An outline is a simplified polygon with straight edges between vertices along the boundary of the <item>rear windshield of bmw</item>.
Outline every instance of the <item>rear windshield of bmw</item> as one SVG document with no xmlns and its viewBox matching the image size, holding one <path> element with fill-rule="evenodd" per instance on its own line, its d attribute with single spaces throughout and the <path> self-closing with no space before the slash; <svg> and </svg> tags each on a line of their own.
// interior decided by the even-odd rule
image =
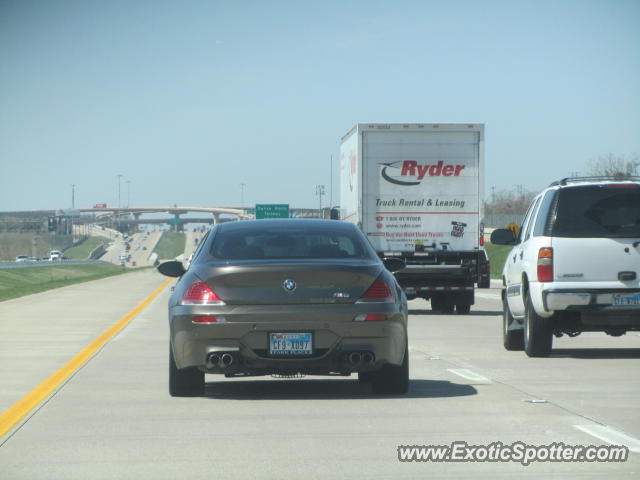
<svg viewBox="0 0 640 480">
<path fill-rule="evenodd" d="M 329 230 L 325 228 L 321 229 L 305 228 L 288 228 L 263 226 L 238 230 L 226 232 L 219 232 L 214 238 L 211 249 L 211 255 L 216 258 L 223 259 L 249 260 L 260 259 L 327 258 L 338 259 L 371 258 L 370 252 L 364 245 L 357 232 L 344 229 Z"/>
<path fill-rule="evenodd" d="M 551 236 L 561 237 L 592 238 L 615 237 L 619 238 L 640 237 L 640 185 L 632 183 L 617 183 L 615 184 L 582 186 L 566 188 L 559 191 L 556 198 L 555 217 L 551 226 Z"/>
</svg>

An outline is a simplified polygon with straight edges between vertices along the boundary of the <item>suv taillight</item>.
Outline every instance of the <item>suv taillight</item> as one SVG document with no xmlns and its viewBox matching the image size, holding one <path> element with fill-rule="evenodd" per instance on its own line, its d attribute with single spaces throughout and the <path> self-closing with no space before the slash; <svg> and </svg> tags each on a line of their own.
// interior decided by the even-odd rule
<svg viewBox="0 0 640 480">
<path fill-rule="evenodd" d="M 360 298 L 357 302 L 394 302 L 394 297 L 392 291 L 388 284 L 379 278 L 378 277 L 373 283 L 367 290 Z"/>
<path fill-rule="evenodd" d="M 539 282 L 549 282 L 553 281 L 553 249 L 549 247 L 540 248 L 538 253 L 537 270 L 537 276 Z"/>
<path fill-rule="evenodd" d="M 198 281 L 190 286 L 186 291 L 182 299 L 181 304 L 186 305 L 223 305 L 224 303 L 218 296 L 213 289 L 204 282 Z"/>
</svg>

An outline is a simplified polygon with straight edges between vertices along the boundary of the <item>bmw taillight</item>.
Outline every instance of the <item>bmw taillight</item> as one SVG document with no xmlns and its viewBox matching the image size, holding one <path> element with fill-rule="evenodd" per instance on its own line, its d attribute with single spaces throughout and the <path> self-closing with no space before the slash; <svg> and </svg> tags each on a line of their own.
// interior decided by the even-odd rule
<svg viewBox="0 0 640 480">
<path fill-rule="evenodd" d="M 553 281 L 553 249 L 549 247 L 540 248 L 538 253 L 537 268 L 537 276 L 539 282 L 549 282 Z"/>
<path fill-rule="evenodd" d="M 354 321 L 364 322 L 377 321 L 384 321 L 388 319 L 388 318 L 386 314 L 360 314 L 355 317 L 354 316 Z"/>
<path fill-rule="evenodd" d="M 181 303 L 183 305 L 224 305 L 224 303 L 218 296 L 213 289 L 204 282 L 198 281 L 189 287 L 184 294 Z"/>
<path fill-rule="evenodd" d="M 357 302 L 394 302 L 394 296 L 392 291 L 390 287 L 386 282 L 379 278 L 373 282 L 373 283 L 367 290 L 360 298 Z"/>
<path fill-rule="evenodd" d="M 216 323 L 218 322 L 218 318 L 216 316 L 212 315 L 197 315 L 192 317 L 192 322 L 198 324 L 205 324 Z"/>
</svg>

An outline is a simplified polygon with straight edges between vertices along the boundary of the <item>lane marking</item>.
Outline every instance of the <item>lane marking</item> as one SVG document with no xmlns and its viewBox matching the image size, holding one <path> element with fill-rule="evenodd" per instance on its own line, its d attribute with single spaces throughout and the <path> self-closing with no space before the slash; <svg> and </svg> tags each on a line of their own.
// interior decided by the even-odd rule
<svg viewBox="0 0 640 480">
<path fill-rule="evenodd" d="M 446 369 L 450 372 L 461 377 L 474 382 L 479 383 L 491 383 L 491 380 L 485 377 L 470 370 L 466 369 Z"/>
<path fill-rule="evenodd" d="M 606 442 L 610 444 L 627 446 L 631 452 L 640 453 L 640 440 L 607 426 L 601 425 L 572 425 L 577 429 L 581 431 Z"/>
<path fill-rule="evenodd" d="M 171 278 L 166 281 L 132 311 L 107 330 L 68 362 L 34 389 L 0 415 L 0 438 L 10 430 L 36 407 L 81 367 L 103 346 L 120 331 L 158 296 L 173 279 Z"/>
<path fill-rule="evenodd" d="M 490 299 L 495 299 L 499 300 L 501 299 L 501 295 L 500 294 L 482 293 L 476 291 L 475 296 L 479 298 Z"/>
</svg>

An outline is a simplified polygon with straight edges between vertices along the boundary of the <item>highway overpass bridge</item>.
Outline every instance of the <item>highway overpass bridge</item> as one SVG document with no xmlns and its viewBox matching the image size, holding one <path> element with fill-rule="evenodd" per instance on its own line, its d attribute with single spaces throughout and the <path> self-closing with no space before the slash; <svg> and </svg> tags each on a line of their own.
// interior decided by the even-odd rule
<svg viewBox="0 0 640 480">
<path fill-rule="evenodd" d="M 60 229 L 58 223 L 66 225 L 70 223 L 77 224 L 94 223 L 108 226 L 123 230 L 128 230 L 132 227 L 144 224 L 168 224 L 175 230 L 182 230 L 185 224 L 203 223 L 214 224 L 230 221 L 252 219 L 256 217 L 253 213 L 249 213 L 249 209 L 239 207 L 221 206 L 204 207 L 200 206 L 179 206 L 178 205 L 163 207 L 101 207 L 60 210 L 47 210 L 0 212 L 0 231 L 30 231 L 51 228 L 48 222 L 50 218 L 55 218 L 56 229 Z M 302 208 L 290 208 L 291 216 L 295 218 L 316 218 L 320 217 L 318 209 Z M 170 218 L 157 218 L 157 214 L 167 213 Z M 324 218 L 328 218 L 328 208 L 323 209 Z M 196 218 L 185 215 L 194 213 L 201 214 Z M 153 213 L 154 217 L 143 217 Z"/>
</svg>

